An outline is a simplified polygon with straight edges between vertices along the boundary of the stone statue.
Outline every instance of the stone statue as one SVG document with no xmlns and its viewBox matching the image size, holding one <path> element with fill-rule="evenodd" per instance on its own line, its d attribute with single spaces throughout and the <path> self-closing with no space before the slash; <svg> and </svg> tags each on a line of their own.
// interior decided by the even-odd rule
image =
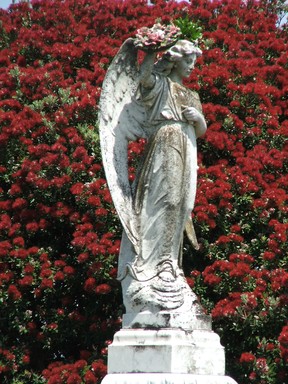
<svg viewBox="0 0 288 384">
<path fill-rule="evenodd" d="M 191 218 L 196 192 L 197 170 L 197 150 L 196 139 L 205 133 L 206 127 L 198 94 L 182 85 L 182 80 L 190 75 L 197 57 L 201 55 L 201 50 L 188 40 L 179 40 L 162 54 L 161 58 L 156 61 L 156 52 L 148 51 L 141 65 L 138 65 L 138 50 L 133 39 L 129 38 L 122 46 L 109 68 L 104 82 L 100 103 L 100 113 L 99 124 L 102 156 L 108 184 L 114 204 L 124 229 L 119 258 L 118 277 L 122 284 L 124 305 L 127 313 L 189 312 L 200 313 L 201 309 L 196 297 L 186 282 L 182 268 L 182 252 L 183 234 L 185 230 L 194 247 L 198 246 Z M 130 185 L 128 177 L 127 150 L 128 142 L 140 138 L 147 138 L 147 147 L 136 175 L 135 181 Z"/>
</svg>

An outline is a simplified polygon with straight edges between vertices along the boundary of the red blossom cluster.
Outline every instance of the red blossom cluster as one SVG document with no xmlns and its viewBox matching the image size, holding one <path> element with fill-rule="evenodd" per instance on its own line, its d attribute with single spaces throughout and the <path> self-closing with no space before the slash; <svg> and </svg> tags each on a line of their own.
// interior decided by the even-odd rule
<svg viewBox="0 0 288 384">
<path fill-rule="evenodd" d="M 282 330 L 278 339 L 280 346 L 281 355 L 286 363 L 288 362 L 288 326 L 284 326 Z"/>
<path fill-rule="evenodd" d="M 103 377 L 107 372 L 106 366 L 103 360 L 100 359 L 96 361 L 94 361 L 88 366 L 86 359 L 82 359 L 73 363 L 67 364 L 62 364 L 58 362 L 52 363 L 43 372 L 43 377 L 47 380 L 47 384 L 60 384 L 64 382 L 68 384 L 82 384 L 83 382 L 87 384 L 94 384 L 98 383 L 98 380 L 103 378 Z"/>
<path fill-rule="evenodd" d="M 287 27 L 277 27 L 278 3 L 266 0 L 252 1 L 214 1 L 170 2 L 155 0 L 152 6 L 141 0 L 117 1 L 32 0 L 29 5 L 25 2 L 0 11 L 0 320 L 0 381 L 7 384 L 17 380 L 25 384 L 99 383 L 106 372 L 107 347 L 121 324 L 121 294 L 116 280 L 118 256 L 122 229 L 113 207 L 102 166 L 97 128 L 98 103 L 103 79 L 110 62 L 124 40 L 135 35 L 139 27 L 151 27 L 159 18 L 165 23 L 186 15 L 203 27 L 202 55 L 186 85 L 199 92 L 208 126 L 206 136 L 198 141 L 199 153 L 198 191 L 193 217 L 200 248 L 192 257 L 186 257 L 194 251 L 184 242 L 184 261 L 189 284 L 212 317 L 226 349 L 227 370 L 241 384 L 281 384 L 287 382 L 288 253 L 287 192 L 288 147 L 287 98 L 288 88 Z M 145 146 L 145 139 L 130 143 L 128 151 L 130 181 L 134 181 L 138 158 Z"/>
</svg>

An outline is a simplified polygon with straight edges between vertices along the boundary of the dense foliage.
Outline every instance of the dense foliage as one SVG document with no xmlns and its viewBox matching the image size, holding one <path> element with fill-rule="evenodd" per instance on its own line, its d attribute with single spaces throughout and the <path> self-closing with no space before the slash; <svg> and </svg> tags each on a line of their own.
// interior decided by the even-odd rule
<svg viewBox="0 0 288 384">
<path fill-rule="evenodd" d="M 25 3 L 0 11 L 0 340 L 0 380 L 2 384 L 41 383 L 58 384 L 99 383 L 106 372 L 107 346 L 121 325 L 122 306 L 120 288 L 115 278 L 121 233 L 121 228 L 113 207 L 101 163 L 97 130 L 97 106 L 106 69 L 122 42 L 140 27 L 153 25 L 158 17 L 167 22 L 172 18 L 188 16 L 203 27 L 204 53 L 186 86 L 199 90 L 209 131 L 199 142 L 199 181 L 194 221 L 201 248 L 196 252 L 185 242 L 185 269 L 189 283 L 213 319 L 213 327 L 220 336 L 226 351 L 227 373 L 241 384 L 283 384 L 288 382 L 288 317 L 287 192 L 288 144 L 287 98 L 288 90 L 287 29 L 277 27 L 277 2 L 265 0 L 206 1 L 196 0 L 190 4 L 157 0 L 150 5 L 140 0 L 121 1 L 87 0 L 32 0 L 31 6 Z M 144 142 L 131 143 L 129 153 L 131 161 L 130 176 L 133 180 L 133 158 L 143 150 Z"/>
</svg>

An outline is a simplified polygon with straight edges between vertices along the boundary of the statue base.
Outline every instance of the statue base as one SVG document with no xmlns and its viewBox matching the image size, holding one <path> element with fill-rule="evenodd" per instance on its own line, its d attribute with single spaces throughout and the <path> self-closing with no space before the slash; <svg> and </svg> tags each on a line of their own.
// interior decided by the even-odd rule
<svg viewBox="0 0 288 384">
<path fill-rule="evenodd" d="M 220 337 L 212 331 L 212 325 L 211 317 L 203 314 L 197 314 L 165 312 L 152 313 L 141 312 L 143 313 L 127 313 L 123 318 L 123 328 L 115 334 L 112 344 L 108 348 L 108 375 L 103 379 L 102 384 L 237 384 L 233 379 L 225 375 L 225 355 L 224 348 L 220 343 Z"/>
<path fill-rule="evenodd" d="M 123 373 L 170 373 L 204 375 L 225 375 L 225 363 L 224 348 L 221 346 L 219 336 L 212 331 L 202 330 L 195 330 L 190 332 L 174 329 L 148 330 L 139 329 L 122 329 L 114 335 L 113 343 L 108 348 L 108 374 Z"/>
<path fill-rule="evenodd" d="M 101 383 L 104 384 L 237 384 L 233 379 L 227 376 L 214 376 L 187 374 L 174 374 L 148 373 L 131 373 L 129 374 L 108 374 Z"/>
</svg>

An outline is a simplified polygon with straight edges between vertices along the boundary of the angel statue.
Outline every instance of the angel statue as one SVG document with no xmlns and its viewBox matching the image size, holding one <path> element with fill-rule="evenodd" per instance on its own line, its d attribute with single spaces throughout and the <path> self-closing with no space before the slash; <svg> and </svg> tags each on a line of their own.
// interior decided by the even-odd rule
<svg viewBox="0 0 288 384">
<path fill-rule="evenodd" d="M 206 127 L 198 94 L 182 85 L 182 81 L 189 76 L 194 67 L 196 58 L 201 55 L 201 50 L 189 40 L 178 40 L 160 55 L 154 50 L 146 50 L 145 57 L 140 66 L 138 62 L 138 48 L 134 38 L 125 41 L 108 69 L 103 85 L 100 103 L 100 113 L 99 124 L 102 155 L 107 181 L 115 207 L 124 229 L 121 244 L 118 269 L 118 279 L 122 282 L 123 298 L 127 313 L 149 312 L 147 313 L 199 311 L 198 299 L 187 283 L 182 270 L 182 254 L 183 234 L 184 230 L 196 248 L 197 243 L 191 217 L 196 192 L 197 170 L 197 150 L 196 139 L 205 133 Z M 133 183 L 129 183 L 128 172 L 127 147 L 129 142 L 139 138 L 147 138 L 146 152 L 142 158 Z"/>
</svg>

